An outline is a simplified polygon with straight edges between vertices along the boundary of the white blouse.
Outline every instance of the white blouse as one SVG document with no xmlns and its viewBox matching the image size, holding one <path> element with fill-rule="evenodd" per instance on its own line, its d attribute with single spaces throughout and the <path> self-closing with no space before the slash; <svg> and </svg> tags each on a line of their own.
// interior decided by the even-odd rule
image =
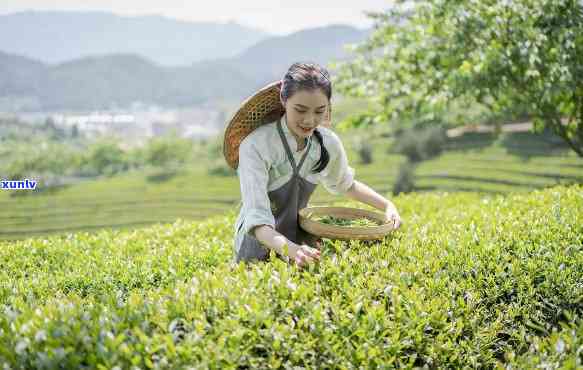
<svg viewBox="0 0 583 370">
<path fill-rule="evenodd" d="M 278 189 L 290 180 L 293 174 L 293 170 L 287 156 L 277 128 L 277 121 L 258 127 L 243 140 L 239 148 L 239 163 L 237 171 L 240 181 L 242 204 L 235 226 L 235 252 L 237 252 L 245 234 L 258 225 L 270 225 L 275 229 L 275 220 L 270 207 L 268 192 Z M 312 169 L 319 160 L 321 151 L 319 142 L 313 133 L 309 139 L 311 143 L 310 150 L 299 172 L 300 177 L 314 184 L 322 184 L 327 191 L 335 195 L 344 194 L 353 184 L 355 172 L 353 168 L 349 166 L 347 156 L 339 137 L 330 129 L 321 126 L 317 128 L 322 135 L 324 145 L 328 151 L 330 160 L 326 168 L 319 173 L 312 173 Z M 303 150 L 297 151 L 298 146 L 295 138 L 287 126 L 284 115 L 281 120 L 281 125 L 297 166 L 308 148 L 307 141 Z"/>
</svg>

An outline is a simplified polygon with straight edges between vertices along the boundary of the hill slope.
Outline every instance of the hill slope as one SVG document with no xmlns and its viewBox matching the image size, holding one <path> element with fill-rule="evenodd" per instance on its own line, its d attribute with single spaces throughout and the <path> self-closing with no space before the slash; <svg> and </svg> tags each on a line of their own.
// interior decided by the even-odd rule
<svg viewBox="0 0 583 370">
<path fill-rule="evenodd" d="M 225 164 L 220 151 L 205 150 L 192 153 L 189 167 L 182 169 L 178 175 L 163 182 L 151 181 L 148 171 L 137 171 L 108 178 L 93 179 L 61 188 L 49 188 L 39 182 L 39 193 L 13 196 L 16 191 L 0 191 L 0 239 L 16 239 L 30 236 L 77 230 L 92 230 L 105 227 L 131 227 L 158 222 L 170 222 L 180 217 L 195 220 L 222 213 L 238 204 L 240 200 L 240 188 L 237 176 L 210 176 L 209 171 L 216 163 Z M 492 136 L 485 134 L 465 135 L 450 142 L 451 149 L 434 159 L 420 163 L 414 170 L 415 191 L 477 191 L 488 193 L 524 192 L 558 184 L 583 183 L 583 161 L 563 146 L 557 152 L 545 137 L 528 133 L 509 134 L 499 145 L 492 145 Z M 366 137 L 371 145 L 373 162 L 369 164 L 360 164 L 355 142 L 362 140 L 362 132 L 353 131 L 346 133 L 339 133 L 346 148 L 350 164 L 355 168 L 356 178 L 370 186 L 378 192 L 389 197 L 399 175 L 399 169 L 406 157 L 387 153 L 390 146 L 388 139 L 380 134 Z M 61 156 L 56 153 L 27 157 L 27 145 L 4 142 L 3 148 L 6 152 L 0 159 L 0 174 L 5 166 L 1 161 L 22 150 L 19 160 L 58 160 Z M 319 185 L 310 201 L 315 204 L 330 203 L 343 199 L 328 193 Z"/>
</svg>

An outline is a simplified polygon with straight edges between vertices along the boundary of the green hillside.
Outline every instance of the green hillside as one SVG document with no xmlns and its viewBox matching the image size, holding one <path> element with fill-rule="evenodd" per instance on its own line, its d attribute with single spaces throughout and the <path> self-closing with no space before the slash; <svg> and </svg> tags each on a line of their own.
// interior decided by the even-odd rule
<svg viewBox="0 0 583 370">
<path fill-rule="evenodd" d="M 342 368 L 412 367 L 427 368 L 580 368 L 583 364 L 583 286 L 583 188 L 579 185 L 505 196 L 470 193 L 443 194 L 431 193 L 398 196 L 395 200 L 405 220 L 402 229 L 384 240 L 370 244 L 326 241 L 321 263 L 304 271 L 275 259 L 270 263 L 231 265 L 234 212 L 202 222 L 181 221 L 132 231 L 104 231 L 0 243 L 0 365 L 4 368 L 183 368 L 191 366 L 216 369 L 317 367 Z"/>
<path fill-rule="evenodd" d="M 80 230 L 94 230 L 105 227 L 120 228 L 135 228 L 159 222 L 172 222 L 178 218 L 189 220 L 199 220 L 235 209 L 240 201 L 239 178 L 224 176 L 208 176 L 208 169 L 204 163 L 197 163 L 187 168 L 180 174 L 165 181 L 155 180 L 150 172 L 131 172 L 111 178 L 107 178 L 80 183 L 53 191 L 28 196 L 10 197 L 9 191 L 0 191 L 0 239 L 14 239 Z M 583 161 L 563 148 L 552 150 L 533 134 L 526 134 L 528 140 L 518 139 L 525 134 L 516 134 L 510 143 L 495 144 L 487 135 L 471 136 L 450 141 L 448 151 L 436 158 L 419 164 L 415 171 L 415 185 L 417 191 L 478 191 L 486 193 L 522 192 L 558 184 L 583 183 Z M 400 164 L 404 161 L 404 157 L 389 153 L 389 140 L 379 134 L 370 140 L 373 154 L 373 163 L 365 165 L 361 164 L 352 140 L 356 134 L 342 134 L 350 163 L 355 168 L 357 179 L 364 182 L 377 191 L 390 197 Z M 319 185 L 312 199 L 312 203 L 317 204 L 344 201 L 342 197 L 331 196 Z"/>
</svg>

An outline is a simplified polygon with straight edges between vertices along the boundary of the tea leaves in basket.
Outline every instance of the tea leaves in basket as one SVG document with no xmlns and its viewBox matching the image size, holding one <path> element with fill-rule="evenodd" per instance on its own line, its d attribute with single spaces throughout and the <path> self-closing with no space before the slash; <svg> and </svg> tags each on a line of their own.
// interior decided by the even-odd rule
<svg viewBox="0 0 583 370">
<path fill-rule="evenodd" d="M 355 219 L 350 219 L 342 218 L 331 216 L 320 216 L 312 218 L 315 221 L 320 222 L 326 224 L 338 226 L 349 227 L 368 227 L 379 226 L 379 223 L 368 218 L 364 217 L 359 218 Z"/>
</svg>

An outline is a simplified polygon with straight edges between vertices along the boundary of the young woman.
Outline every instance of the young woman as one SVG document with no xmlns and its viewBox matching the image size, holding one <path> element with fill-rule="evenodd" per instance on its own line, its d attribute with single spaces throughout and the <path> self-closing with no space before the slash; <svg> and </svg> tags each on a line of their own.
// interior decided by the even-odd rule
<svg viewBox="0 0 583 370">
<path fill-rule="evenodd" d="M 392 202 L 380 195 L 363 183 L 354 179 L 354 170 L 349 166 L 344 148 L 338 136 L 328 127 L 330 119 L 332 88 L 328 71 L 319 65 L 311 63 L 295 63 L 289 69 L 282 80 L 268 85 L 246 101 L 232 119 L 225 132 L 224 153 L 228 163 L 237 170 L 241 185 L 242 206 L 235 227 L 235 249 L 234 262 L 267 260 L 272 248 L 280 259 L 302 266 L 320 259 L 319 241 L 298 226 L 298 211 L 306 206 L 317 184 L 322 184 L 331 194 L 344 195 L 385 212 L 387 221 L 392 221 L 397 229 L 401 223 L 399 213 Z M 286 243 L 288 247 L 287 256 L 284 250 Z"/>
</svg>

